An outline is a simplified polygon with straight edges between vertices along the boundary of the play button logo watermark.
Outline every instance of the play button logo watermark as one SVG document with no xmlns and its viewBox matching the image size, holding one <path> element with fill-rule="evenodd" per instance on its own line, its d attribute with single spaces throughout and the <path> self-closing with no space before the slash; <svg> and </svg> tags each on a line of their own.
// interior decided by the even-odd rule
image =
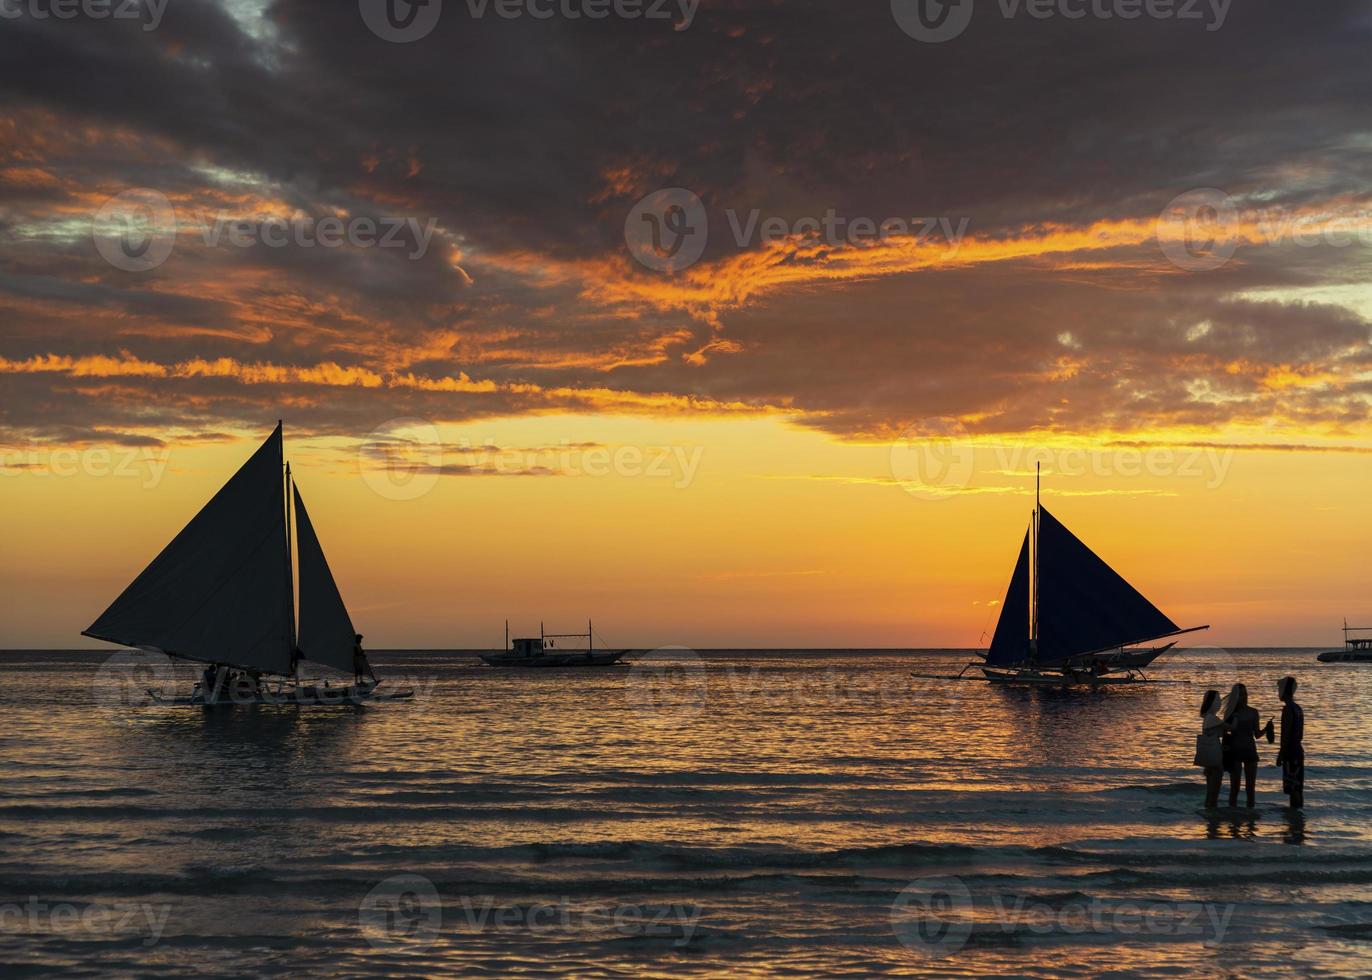
<svg viewBox="0 0 1372 980">
<path fill-rule="evenodd" d="M 442 0 L 359 0 L 359 9 L 365 24 L 378 38 L 395 43 L 408 43 L 420 40 L 430 34 L 439 21 L 442 10 Z"/>
<path fill-rule="evenodd" d="M 891 909 L 892 930 L 902 945 L 926 958 L 937 959 L 953 955 L 965 946 L 973 931 L 973 899 L 967 886 L 956 876 L 924 878 L 913 882 L 899 893 Z"/>
<path fill-rule="evenodd" d="M 677 187 L 658 190 L 642 198 L 631 210 L 625 222 L 624 237 L 631 255 L 642 265 L 655 271 L 668 273 L 679 272 L 695 264 L 703 254 L 709 239 L 709 223 L 704 203 L 694 192 Z"/>
<path fill-rule="evenodd" d="M 92 217 L 92 238 L 97 252 L 111 265 L 124 271 L 137 272 L 149 271 L 162 265 L 171 255 L 176 241 L 177 221 L 175 209 L 168 198 L 160 192 L 146 188 L 134 188 L 110 197 Z"/>
<path fill-rule="evenodd" d="M 927 43 L 940 43 L 954 39 L 963 33 L 970 23 L 974 9 L 974 0 L 891 0 L 892 14 L 900 28 L 911 37 Z"/>
</svg>

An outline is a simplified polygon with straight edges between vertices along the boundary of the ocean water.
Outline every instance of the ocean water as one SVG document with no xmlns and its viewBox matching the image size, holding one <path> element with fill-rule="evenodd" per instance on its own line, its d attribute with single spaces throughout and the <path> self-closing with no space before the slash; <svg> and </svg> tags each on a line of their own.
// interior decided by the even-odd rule
<svg viewBox="0 0 1372 980">
<path fill-rule="evenodd" d="M 813 976 L 1369 976 L 1372 968 L 1372 667 L 1316 665 L 1313 650 L 1188 650 L 1162 661 L 1152 676 L 1170 683 L 1087 692 L 1024 691 L 911 677 L 911 671 L 949 672 L 967 659 L 954 651 L 658 653 L 629 668 L 535 673 L 493 672 L 462 652 L 375 653 L 373 662 L 389 684 L 414 686 L 416 699 L 367 707 L 195 709 L 142 705 L 146 683 L 189 686 L 192 673 L 86 653 L 0 653 L 0 972 L 7 976 Z M 1272 749 L 1264 746 L 1257 811 L 1203 814 L 1200 772 L 1190 766 L 1201 691 L 1243 680 L 1264 717 L 1278 709 L 1274 680 L 1296 673 L 1307 714 L 1308 805 L 1303 818 L 1285 812 Z"/>
</svg>

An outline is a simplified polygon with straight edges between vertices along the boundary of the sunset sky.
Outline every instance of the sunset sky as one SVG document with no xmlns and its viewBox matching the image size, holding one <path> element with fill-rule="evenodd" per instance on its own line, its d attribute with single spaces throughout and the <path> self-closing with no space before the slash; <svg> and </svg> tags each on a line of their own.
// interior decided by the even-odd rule
<svg viewBox="0 0 1372 980">
<path fill-rule="evenodd" d="M 580 628 L 588 616 L 612 646 L 977 646 L 986 643 L 1031 511 L 1036 462 L 1053 512 L 1182 626 L 1214 624 L 1194 645 L 1337 645 L 1344 616 L 1372 627 L 1372 286 L 1372 9 L 1364 2 L 1234 2 L 1220 24 L 1177 19 L 1009 18 L 983 0 L 963 35 L 935 44 L 910 35 L 888 4 L 702 0 L 690 19 L 474 16 L 468 3 L 447 0 L 427 36 L 397 42 L 367 26 L 368 0 L 171 0 L 156 19 L 16 16 L 0 19 L 0 588 L 0 647 L 95 647 L 78 635 L 283 419 L 287 454 L 355 623 L 374 648 L 499 646 L 506 617 L 516 633 Z M 691 229 L 680 255 L 644 251 L 653 222 L 679 230 Z M 326 219 L 353 237 L 330 247 Z"/>
</svg>

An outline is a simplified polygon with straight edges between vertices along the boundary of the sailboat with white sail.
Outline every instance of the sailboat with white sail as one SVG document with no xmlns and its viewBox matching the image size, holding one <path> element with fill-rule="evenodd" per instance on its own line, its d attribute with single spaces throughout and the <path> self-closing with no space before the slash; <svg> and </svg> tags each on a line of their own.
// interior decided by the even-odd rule
<svg viewBox="0 0 1372 980">
<path fill-rule="evenodd" d="M 407 698 L 412 691 L 377 692 L 377 682 L 349 684 L 307 679 L 312 668 L 322 667 L 353 674 L 356 633 L 285 457 L 282 426 L 280 422 L 264 443 L 185 527 L 82 635 L 207 666 L 203 678 L 189 696 L 170 696 L 160 690 L 147 692 L 158 702 L 184 705 L 253 704 L 270 703 L 318 705 Z"/>
</svg>

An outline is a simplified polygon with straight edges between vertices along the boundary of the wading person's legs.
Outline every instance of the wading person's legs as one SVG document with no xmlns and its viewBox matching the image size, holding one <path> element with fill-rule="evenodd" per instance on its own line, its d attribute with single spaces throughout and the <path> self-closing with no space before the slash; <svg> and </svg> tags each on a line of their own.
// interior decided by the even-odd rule
<svg viewBox="0 0 1372 980">
<path fill-rule="evenodd" d="M 1211 808 L 1217 807 L 1223 780 L 1223 770 L 1219 767 L 1210 767 L 1205 769 L 1206 785 L 1205 808 Z"/>
</svg>

